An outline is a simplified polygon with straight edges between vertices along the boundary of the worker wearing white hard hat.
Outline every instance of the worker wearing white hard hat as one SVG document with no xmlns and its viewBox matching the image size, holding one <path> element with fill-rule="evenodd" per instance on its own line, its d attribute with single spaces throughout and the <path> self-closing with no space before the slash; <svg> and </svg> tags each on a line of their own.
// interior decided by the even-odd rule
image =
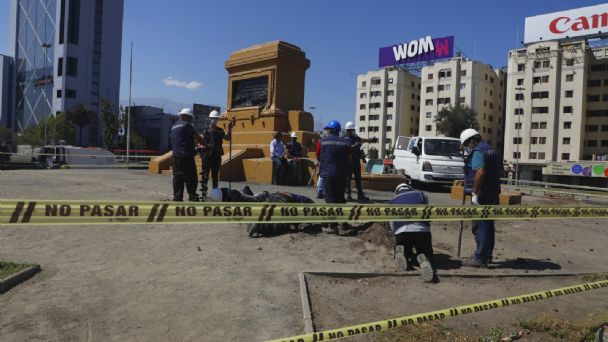
<svg viewBox="0 0 608 342">
<path fill-rule="evenodd" d="M 376 137 L 369 139 L 361 138 L 355 133 L 356 127 L 352 121 L 348 121 L 345 125 L 346 132 L 344 136 L 350 140 L 352 151 L 352 159 L 350 176 L 348 178 L 346 186 L 346 200 L 351 202 L 352 198 L 351 182 L 354 174 L 355 183 L 358 194 L 358 201 L 365 201 L 369 200 L 365 195 L 362 188 L 361 179 L 361 169 L 360 160 L 365 160 L 361 151 L 362 143 L 375 143 L 378 141 Z"/>
<path fill-rule="evenodd" d="M 301 144 L 297 140 L 297 133 L 293 131 L 290 135 L 290 142 L 287 143 L 286 148 L 286 154 L 288 165 L 288 177 L 290 185 L 298 186 L 300 185 L 304 185 L 302 165 L 303 165 L 301 159 L 303 157 L 303 152 Z"/>
<path fill-rule="evenodd" d="M 190 108 L 184 108 L 178 112 L 179 118 L 172 127 L 170 136 L 173 156 L 173 201 L 183 201 L 184 183 L 189 196 L 189 201 L 198 201 L 198 197 L 196 193 L 197 183 L 196 168 L 194 160 L 195 153 L 195 140 L 202 144 L 203 140 L 197 133 L 192 125 L 193 116 Z"/>
<path fill-rule="evenodd" d="M 219 187 L 219 171 L 221 164 L 222 155 L 224 154 L 223 146 L 222 145 L 224 140 L 230 140 L 232 124 L 229 124 L 229 131 L 227 135 L 223 129 L 217 125 L 220 115 L 219 111 L 214 110 L 209 113 L 209 127 L 202 130 L 202 135 L 204 142 L 199 150 L 200 152 L 202 163 L 202 171 L 201 190 L 203 198 L 207 197 L 209 176 L 211 175 L 212 181 L 212 188 L 215 189 Z"/>
<path fill-rule="evenodd" d="M 460 140 L 464 148 L 469 152 L 465 164 L 465 192 L 471 195 L 473 205 L 495 205 L 499 204 L 500 187 L 500 177 L 502 169 L 502 158 L 487 142 L 483 141 L 481 136 L 477 130 L 470 128 L 462 131 L 460 136 Z M 469 259 L 463 261 L 463 266 L 478 267 L 485 267 L 492 262 L 495 239 L 495 226 L 493 220 L 481 220 L 473 222 L 473 233 L 475 237 L 476 245 L 476 250 L 473 256 Z"/>
</svg>

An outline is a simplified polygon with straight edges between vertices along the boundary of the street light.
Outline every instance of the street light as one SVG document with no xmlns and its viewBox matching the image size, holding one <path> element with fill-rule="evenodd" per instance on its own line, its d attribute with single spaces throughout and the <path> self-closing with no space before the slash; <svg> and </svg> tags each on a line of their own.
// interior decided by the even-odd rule
<svg viewBox="0 0 608 342">
<path fill-rule="evenodd" d="M 523 114 L 522 104 L 523 96 L 523 91 L 526 89 L 522 87 L 516 87 L 515 90 L 519 91 L 520 96 L 518 101 L 519 105 L 517 131 L 516 157 L 515 182 L 516 186 L 518 185 L 519 175 L 519 170 L 520 148 L 519 150 L 520 142 L 521 121 L 521 117 Z"/>
<path fill-rule="evenodd" d="M 45 51 L 44 66 L 44 71 L 46 74 L 47 64 L 48 54 L 48 50 L 52 45 L 48 43 L 42 43 L 41 46 L 44 50 Z M 44 135 L 44 144 L 46 147 L 47 143 L 47 134 L 48 120 L 50 116 L 52 112 L 52 108 L 49 113 L 49 117 L 48 116 L 45 120 Z M 43 85 L 43 91 L 45 99 L 45 101 L 49 101 L 47 97 L 48 95 L 46 91 L 47 85 L 46 80 L 47 82 L 47 75 L 43 75 L 45 78 Z M 51 74 L 51 79 L 52 77 L 52 72 Z"/>
<path fill-rule="evenodd" d="M 314 130 L 314 123 L 315 121 L 314 116 L 314 112 L 312 112 L 318 108 L 314 106 L 310 106 L 309 109 L 311 110 L 311 114 L 313 114 L 313 132 Z"/>
</svg>

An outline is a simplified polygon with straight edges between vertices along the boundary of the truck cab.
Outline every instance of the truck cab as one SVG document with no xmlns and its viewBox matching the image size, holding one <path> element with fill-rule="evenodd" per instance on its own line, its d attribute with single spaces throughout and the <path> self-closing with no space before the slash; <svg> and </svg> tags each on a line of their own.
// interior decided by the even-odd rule
<svg viewBox="0 0 608 342">
<path fill-rule="evenodd" d="M 396 169 L 414 182 L 445 184 L 451 184 L 456 179 L 464 179 L 464 158 L 460 146 L 460 142 L 457 138 L 439 137 L 425 137 L 421 136 L 409 137 L 405 137 L 399 136 L 396 141 L 394 148 L 394 157 L 393 164 Z"/>
</svg>

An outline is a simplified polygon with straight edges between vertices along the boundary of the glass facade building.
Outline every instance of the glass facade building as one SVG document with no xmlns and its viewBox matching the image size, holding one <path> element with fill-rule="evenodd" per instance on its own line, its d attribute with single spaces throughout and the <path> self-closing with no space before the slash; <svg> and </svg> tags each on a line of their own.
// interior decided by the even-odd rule
<svg viewBox="0 0 608 342">
<path fill-rule="evenodd" d="M 63 111 L 68 111 L 81 103 L 91 111 L 98 113 L 101 101 L 107 101 L 117 108 L 119 103 L 120 69 L 121 63 L 123 14 L 124 0 L 10 0 L 9 18 L 10 22 L 9 43 L 9 51 L 14 59 L 15 69 L 13 73 L 14 95 L 13 110 L 10 127 L 17 131 L 37 125 L 39 121 Z M 103 132 L 103 121 L 98 115 L 83 133 L 85 138 L 84 145 L 100 145 Z"/>
</svg>

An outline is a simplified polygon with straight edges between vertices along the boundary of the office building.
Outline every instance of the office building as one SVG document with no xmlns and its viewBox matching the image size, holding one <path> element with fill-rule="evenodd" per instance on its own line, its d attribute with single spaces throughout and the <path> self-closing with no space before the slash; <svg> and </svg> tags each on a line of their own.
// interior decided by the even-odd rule
<svg viewBox="0 0 608 342">
<path fill-rule="evenodd" d="M 164 113 L 162 108 L 153 107 L 144 105 L 144 106 L 131 106 L 132 125 L 131 129 L 144 139 L 147 149 L 159 151 L 161 153 L 167 152 L 170 148 L 170 136 L 171 128 L 176 120 L 178 119 L 177 115 Z M 128 107 L 124 110 L 128 112 Z"/>
<path fill-rule="evenodd" d="M 606 12 L 608 4 L 526 18 L 525 47 L 509 51 L 506 116 L 505 149 L 504 158 L 510 163 L 520 166 L 519 178 L 529 180 L 544 180 L 543 169 L 547 164 L 597 160 L 605 160 L 608 155 L 608 38 L 596 26 L 603 22 L 608 26 Z M 565 25 L 571 22 L 573 17 L 588 22 L 590 28 L 573 30 L 573 26 Z"/>
<path fill-rule="evenodd" d="M 378 144 L 364 144 L 362 149 L 368 154 L 370 148 L 375 148 L 378 152 L 378 158 L 384 158 L 387 154 L 387 149 L 392 149 L 398 136 L 410 136 L 418 134 L 420 106 L 420 79 L 415 75 L 396 67 L 388 67 L 357 76 L 356 119 L 357 134 L 361 137 L 366 138 L 378 137 Z"/>
<path fill-rule="evenodd" d="M 0 127 L 13 128 L 14 126 L 14 120 L 12 116 L 13 92 L 13 72 L 14 67 L 12 58 L 4 55 L 0 55 Z"/>
<path fill-rule="evenodd" d="M 10 0 L 9 19 L 10 23 L 9 40 L 9 52 L 13 55 L 15 63 L 14 122 L 17 131 L 36 125 L 39 121 L 58 112 L 70 110 L 77 104 L 82 103 L 90 110 L 99 112 L 99 103 L 103 98 L 118 108 L 120 79 L 123 11 L 123 0 Z M 103 124 L 101 118 L 97 117 L 89 129 L 84 132 L 89 144 L 93 145 L 101 143 Z"/>
<path fill-rule="evenodd" d="M 193 116 L 194 114 L 193 125 L 195 130 L 199 132 L 208 127 L 209 127 L 209 114 L 214 110 L 220 112 L 220 106 L 213 106 L 201 104 L 196 104 L 196 102 L 193 106 Z"/>
<path fill-rule="evenodd" d="M 456 57 L 446 61 L 439 61 L 422 69 L 421 94 L 420 105 L 421 109 L 419 130 L 421 136 L 440 136 L 435 120 L 438 113 L 444 108 L 449 106 L 464 105 L 470 107 L 477 115 L 478 129 L 484 139 L 498 150 L 502 152 L 503 134 L 503 120 L 506 79 L 506 73 L 502 70 L 493 68 L 489 65 L 461 57 Z"/>
</svg>

